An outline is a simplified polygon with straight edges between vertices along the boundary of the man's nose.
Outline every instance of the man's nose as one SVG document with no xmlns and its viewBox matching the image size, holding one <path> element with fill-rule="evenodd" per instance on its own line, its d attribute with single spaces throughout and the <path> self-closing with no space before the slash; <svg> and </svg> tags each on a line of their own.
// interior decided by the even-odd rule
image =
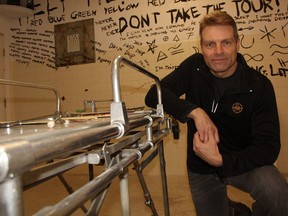
<svg viewBox="0 0 288 216">
<path fill-rule="evenodd" d="M 221 44 L 217 44 L 215 47 L 215 53 L 218 54 L 222 54 L 223 52 L 223 46 L 222 48 Z"/>
</svg>

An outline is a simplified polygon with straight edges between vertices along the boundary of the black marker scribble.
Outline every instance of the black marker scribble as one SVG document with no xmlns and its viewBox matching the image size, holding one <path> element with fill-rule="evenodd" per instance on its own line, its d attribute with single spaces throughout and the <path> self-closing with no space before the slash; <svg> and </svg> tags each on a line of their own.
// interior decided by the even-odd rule
<svg viewBox="0 0 288 216">
<path fill-rule="evenodd" d="M 198 47 L 194 46 L 191 48 L 193 48 L 195 53 L 199 53 L 200 52 Z"/>
<path fill-rule="evenodd" d="M 185 52 L 184 51 L 182 48 L 178 48 L 183 44 L 179 44 L 179 45 L 174 46 L 176 47 L 170 47 L 168 50 L 168 51 L 173 50 L 169 53 L 172 55 L 175 55 L 181 53 Z"/>
<path fill-rule="evenodd" d="M 173 40 L 173 41 L 177 42 L 181 40 L 179 38 L 178 35 L 176 35 Z"/>
<path fill-rule="evenodd" d="M 247 29 L 247 30 L 251 30 L 255 28 L 252 26 L 250 26 L 248 27 L 239 28 L 238 31 L 243 31 Z"/>
<path fill-rule="evenodd" d="M 265 30 L 261 30 L 260 28 L 260 31 L 264 33 L 264 36 L 261 37 L 262 40 L 264 37 L 268 37 L 267 38 L 270 43 L 270 37 L 276 38 L 271 34 L 278 28 L 274 28 L 273 30 L 269 31 L 268 32 L 267 26 L 265 26 Z"/>
<path fill-rule="evenodd" d="M 248 62 L 251 60 L 257 61 L 258 62 L 263 60 L 264 59 L 264 55 L 263 54 L 259 54 L 252 56 L 249 54 L 246 53 L 242 55 L 245 57 L 246 56 L 250 57 L 249 58 L 245 60 Z"/>
<path fill-rule="evenodd" d="M 241 47 L 245 48 L 243 49 L 248 49 L 252 47 L 254 45 L 255 41 L 254 36 L 252 42 L 250 46 L 244 46 L 243 43 L 244 36 L 242 33 L 240 36 L 239 34 L 241 45 Z"/>
<path fill-rule="evenodd" d="M 279 47 L 280 48 L 284 48 L 282 49 L 288 48 L 288 44 L 287 46 L 282 46 L 278 44 L 272 44 L 270 47 L 270 49 L 275 46 Z"/>
<path fill-rule="evenodd" d="M 288 51 L 285 50 L 288 48 L 288 46 L 282 46 L 278 44 L 272 44 L 270 47 L 270 49 L 274 47 L 279 48 L 280 48 L 279 50 L 274 51 L 271 55 L 272 56 L 275 54 L 279 53 L 280 54 L 284 54 L 282 55 L 288 54 Z M 284 50 L 282 51 L 283 50 L 280 51 L 280 49 L 282 49 Z"/>
<path fill-rule="evenodd" d="M 286 63 L 288 63 L 288 61 L 284 61 L 284 60 L 278 58 L 278 61 L 281 66 L 282 67 L 286 67 Z"/>
<path fill-rule="evenodd" d="M 186 34 L 188 34 L 188 39 L 190 39 L 190 37 L 194 36 L 194 32 L 190 32 Z"/>
<path fill-rule="evenodd" d="M 177 45 L 179 46 L 175 45 L 177 46 L 173 47 L 168 48 L 168 51 L 172 50 L 170 49 L 175 49 L 179 48 L 182 44 Z"/>
<path fill-rule="evenodd" d="M 161 6 L 165 4 L 165 0 L 161 0 L 163 1 L 159 0 L 155 1 L 157 0 L 148 0 L 147 5 L 149 6 L 153 6 L 157 7 Z"/>
<path fill-rule="evenodd" d="M 163 39 L 163 41 L 167 42 L 169 39 L 169 37 L 168 36 L 164 36 Z"/>
<path fill-rule="evenodd" d="M 279 53 L 280 54 L 284 54 L 282 55 L 288 54 L 288 52 L 275 51 L 270 55 L 273 56 L 275 54 Z"/>
<path fill-rule="evenodd" d="M 157 58 L 157 62 L 161 61 L 169 57 L 162 51 L 160 51 Z"/>
<path fill-rule="evenodd" d="M 270 74 L 271 76 L 275 76 L 286 77 L 286 72 L 288 72 L 288 69 L 286 68 L 278 68 L 278 72 L 277 69 L 275 73 L 274 70 L 274 69 L 272 64 L 268 65 L 270 66 L 270 72 L 271 70 Z"/>
<path fill-rule="evenodd" d="M 281 29 L 283 32 L 284 37 L 286 37 L 285 27 L 288 25 L 288 21 L 284 26 L 281 27 Z"/>
<path fill-rule="evenodd" d="M 148 51 L 147 52 L 151 51 L 154 55 L 155 48 L 157 48 L 156 44 L 155 46 L 156 39 L 155 39 L 151 42 L 146 42 L 146 43 L 149 47 Z"/>
</svg>

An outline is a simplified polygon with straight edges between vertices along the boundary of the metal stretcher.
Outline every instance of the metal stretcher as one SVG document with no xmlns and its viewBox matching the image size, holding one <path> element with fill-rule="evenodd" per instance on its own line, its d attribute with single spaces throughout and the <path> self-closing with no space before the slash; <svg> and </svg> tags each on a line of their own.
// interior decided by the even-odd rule
<svg viewBox="0 0 288 216">
<path fill-rule="evenodd" d="M 171 132 L 170 118 L 165 115 L 162 104 L 160 83 L 158 78 L 149 72 L 121 56 L 117 56 L 113 62 L 112 71 L 113 101 L 110 105 L 110 114 L 105 116 L 92 116 L 84 121 L 74 121 L 61 115 L 59 95 L 56 90 L 50 87 L 5 80 L 0 80 L 1 84 L 52 90 L 55 94 L 57 104 L 55 113 L 48 117 L 41 117 L 46 120 L 45 124 L 33 124 L 33 119 L 5 123 L 1 123 L 0 130 L 0 215 L 11 216 L 24 215 L 23 198 L 23 191 L 35 186 L 53 177 L 58 176 L 65 182 L 61 174 L 81 164 L 87 164 L 91 166 L 103 164 L 106 170 L 95 177 L 93 171 L 89 172 L 90 180 L 85 184 L 59 202 L 51 206 L 46 206 L 35 213 L 36 216 L 49 215 L 70 215 L 81 207 L 85 215 L 98 215 L 105 198 L 108 189 L 113 179 L 120 177 L 120 190 L 121 214 L 125 216 L 130 215 L 128 183 L 128 175 L 127 168 L 133 164 L 144 194 L 145 203 L 151 210 L 152 215 L 158 215 L 144 178 L 142 171 L 158 154 L 160 161 L 161 180 L 165 215 L 170 216 L 163 144 L 163 138 Z M 128 113 L 125 104 L 121 99 L 119 76 L 120 63 L 126 64 L 154 80 L 157 88 L 158 104 L 156 110 L 145 110 Z M 90 209 L 86 209 L 83 204 L 91 199 Z M 56 123 L 48 125 L 52 122 Z"/>
</svg>

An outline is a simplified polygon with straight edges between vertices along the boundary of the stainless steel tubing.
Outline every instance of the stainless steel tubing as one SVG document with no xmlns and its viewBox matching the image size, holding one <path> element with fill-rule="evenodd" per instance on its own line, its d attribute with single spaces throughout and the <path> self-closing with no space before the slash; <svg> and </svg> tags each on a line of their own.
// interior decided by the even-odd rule
<svg viewBox="0 0 288 216">
<path fill-rule="evenodd" d="M 112 144 L 106 147 L 106 151 L 108 151 L 110 155 L 121 150 L 125 148 L 133 143 L 134 143 L 146 134 L 147 134 L 147 132 L 143 130 L 143 131 L 136 133 L 138 134 L 132 134 L 134 135 L 118 142 Z M 134 129 L 142 126 L 146 126 L 149 124 L 150 120 L 149 118 L 143 118 L 139 119 L 134 119 L 130 121 L 130 125 L 131 125 L 130 129 Z M 101 152 L 97 152 L 95 153 L 99 159 L 103 159 L 103 155 Z M 161 120 L 162 119 L 158 117 L 154 117 L 154 123 L 160 122 Z M 148 139 L 148 141 L 152 141 L 152 138 L 150 139 Z M 165 137 L 167 134 L 168 133 L 165 133 Z M 88 157 L 89 159 L 89 154 Z M 152 133 L 151 136 L 152 137 Z"/>
<path fill-rule="evenodd" d="M 120 192 L 120 198 L 121 208 L 122 216 L 130 216 L 130 209 L 129 192 L 128 176 L 128 172 L 127 168 L 125 168 L 123 173 L 119 176 Z"/>
<path fill-rule="evenodd" d="M 61 117 L 60 113 L 56 112 L 55 114 L 51 115 L 43 116 L 29 119 L 13 121 L 11 122 L 0 123 L 0 128 L 10 128 L 15 126 L 24 125 L 24 124 L 36 122 L 36 123 L 40 121 L 46 120 L 48 125 L 49 120 L 50 121 L 57 121 Z"/>
<path fill-rule="evenodd" d="M 153 135 L 153 140 L 151 141 L 155 144 L 162 140 L 164 140 L 162 139 L 170 133 L 170 130 L 165 129 L 167 130 L 163 131 L 161 132 L 163 133 L 158 134 L 160 133 L 155 133 L 157 134 Z"/>
<path fill-rule="evenodd" d="M 49 131 L 49 133 L 45 133 L 33 134 L 33 136 L 24 136 L 21 138 L 9 139 L 0 141 L 0 206 L 0 215 L 11 216 L 23 215 L 22 198 L 22 181 L 16 181 L 24 172 L 29 170 L 33 166 L 41 162 L 45 162 L 55 158 L 55 157 L 66 156 L 70 154 L 78 149 L 87 148 L 97 142 L 115 138 L 119 135 L 120 130 L 117 125 L 111 125 L 98 128 L 97 124 L 84 127 L 66 128 Z M 13 210 L 10 209 L 13 204 Z M 10 191 L 11 195 L 7 196 Z"/>
<path fill-rule="evenodd" d="M 160 80 L 159 78 L 143 68 L 134 63 L 120 55 L 114 59 L 114 60 L 112 64 L 112 80 L 113 94 L 114 102 L 116 103 L 121 102 L 121 95 L 119 77 L 120 64 L 121 62 L 125 63 L 129 66 L 140 72 L 145 75 L 151 78 L 155 81 L 157 90 L 158 103 L 157 108 L 157 114 L 161 116 L 163 118 L 164 114 L 162 103 Z"/>
<path fill-rule="evenodd" d="M 152 213 L 153 216 L 158 216 L 158 214 L 154 204 L 153 200 L 149 191 L 143 175 L 142 173 L 143 169 L 142 165 L 143 161 L 141 164 L 141 166 L 138 161 L 135 161 L 134 164 L 134 168 L 137 174 L 140 184 L 142 188 L 142 190 L 144 194 L 145 202 L 146 206 L 147 206 L 151 209 Z M 151 161 L 147 162 L 150 163 Z"/>
<path fill-rule="evenodd" d="M 113 139 L 119 136 L 121 129 L 117 124 L 99 127 L 99 124 L 95 123 L 96 124 L 81 125 L 70 127 L 64 127 L 56 129 L 52 129 L 45 133 L 33 134 L 33 136 L 28 135 L 16 138 L 0 140 L 0 180 L 1 186 L 0 195 L 3 199 L 1 205 L 3 204 L 3 208 L 0 208 L 0 215 L 14 216 L 14 214 L 5 214 L 8 210 L 10 203 L 19 203 L 20 201 L 22 190 L 13 190 L 15 195 L 9 200 L 4 192 L 8 188 L 4 188 L 10 180 L 11 176 L 21 176 L 26 171 L 27 171 L 35 165 L 39 163 L 48 161 L 57 157 L 64 157 L 77 150 L 90 147 L 98 142 Z M 132 128 L 136 128 L 149 123 L 149 119 L 133 119 Z M 22 187 L 21 183 L 20 181 L 18 187 Z"/>
<path fill-rule="evenodd" d="M 86 184 L 73 193 L 56 204 L 56 205 L 45 208 L 36 213 L 35 216 L 47 216 L 51 215 L 56 216 L 61 216 L 70 215 L 89 199 L 99 193 L 116 177 L 123 173 L 124 169 L 131 165 L 135 161 L 139 158 L 139 153 L 136 149 L 135 151 L 113 166 L 102 173 L 91 181 Z"/>
<path fill-rule="evenodd" d="M 132 129 L 137 128 L 142 126 L 147 125 L 151 122 L 150 121 L 148 118 L 140 118 L 142 119 L 130 120 L 130 129 Z M 157 119 L 154 120 L 157 121 Z M 159 118 L 158 119 L 159 121 Z"/>
<path fill-rule="evenodd" d="M 160 82 L 159 78 L 143 68 L 134 63 L 127 59 L 121 56 L 119 56 L 114 59 L 112 67 L 112 78 L 114 102 L 120 102 L 121 100 L 120 88 L 119 79 L 119 74 L 120 64 L 121 62 L 125 63 L 133 68 L 151 78 L 155 81 L 157 89 L 158 99 L 158 103 L 161 104 L 162 104 L 161 92 Z"/>
<path fill-rule="evenodd" d="M 167 177 L 166 174 L 166 163 L 164 155 L 163 140 L 161 140 L 159 144 L 156 146 L 158 146 L 158 150 L 159 154 L 160 164 L 162 187 L 163 196 L 164 206 L 165 216 L 170 216 L 168 193 Z"/>
<path fill-rule="evenodd" d="M 34 168 L 28 172 L 25 172 L 22 177 L 22 182 L 23 190 L 26 190 L 35 186 L 43 182 L 44 181 L 73 168 L 82 164 L 87 163 L 87 155 L 86 150 L 85 152 L 75 156 L 70 157 L 55 161 L 52 163 L 50 163 Z"/>
<path fill-rule="evenodd" d="M 0 140 L 0 183 L 6 178 L 9 173 L 21 173 L 27 170 L 34 165 L 38 163 L 48 161 L 56 157 L 61 156 L 68 155 L 77 149 L 90 147 L 93 143 L 110 139 L 117 137 L 120 131 L 119 127 L 116 125 L 109 125 L 98 128 L 96 124 L 94 125 L 89 125 L 85 127 L 80 127 L 64 128 L 57 130 L 53 130 L 46 133 L 35 134 L 32 136 L 8 140 Z"/>
<path fill-rule="evenodd" d="M 16 81 L 4 79 L 0 79 L 0 84 L 7 85 L 15 86 L 26 87 L 30 88 L 43 89 L 53 91 L 56 97 L 56 103 L 57 101 L 56 108 L 56 112 L 60 113 L 60 97 L 56 89 L 50 86 L 36 84 L 32 83 Z"/>
<path fill-rule="evenodd" d="M 23 207 L 22 196 L 21 177 L 18 175 L 11 175 L 9 179 L 4 182 L 3 181 L 0 185 L 0 192 L 1 190 L 0 197 L 0 215 L 7 216 L 20 216 L 24 215 Z M 21 191 L 20 193 L 17 192 Z"/>
<path fill-rule="evenodd" d="M 130 124 L 128 120 L 126 107 L 124 102 L 122 102 L 121 98 L 120 83 L 119 74 L 120 68 L 120 64 L 121 62 L 125 63 L 138 71 L 151 78 L 155 81 L 157 89 L 158 102 L 157 107 L 157 115 L 161 117 L 163 121 L 164 119 L 164 112 L 162 103 L 160 82 L 159 78 L 141 67 L 125 58 L 121 56 L 117 56 L 114 60 L 112 64 L 112 79 L 113 97 L 114 101 L 111 103 L 110 108 L 111 120 L 111 124 L 120 124 L 123 128 L 121 133 L 118 138 L 122 137 L 130 128 Z"/>
<path fill-rule="evenodd" d="M 0 79 L 0 84 L 14 86 L 26 87 L 31 88 L 42 89 L 51 91 L 55 94 L 56 98 L 56 110 L 54 114 L 49 116 L 45 116 L 29 119 L 22 120 L 5 123 L 0 123 L 0 128 L 2 127 L 7 128 L 15 126 L 24 124 L 27 122 L 32 122 L 34 121 L 46 119 L 48 123 L 48 121 L 56 121 L 61 117 L 60 106 L 60 97 L 56 89 L 50 86 L 36 84 L 32 83 L 22 82 L 4 79 Z"/>
</svg>

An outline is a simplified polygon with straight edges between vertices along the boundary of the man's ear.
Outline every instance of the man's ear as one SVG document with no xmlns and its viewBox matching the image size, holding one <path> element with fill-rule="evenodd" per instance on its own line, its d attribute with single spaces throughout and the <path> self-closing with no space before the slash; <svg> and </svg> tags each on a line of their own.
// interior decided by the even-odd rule
<svg viewBox="0 0 288 216">
<path fill-rule="evenodd" d="M 240 49 L 240 38 L 238 38 L 236 42 L 237 49 L 237 53 Z"/>
</svg>

